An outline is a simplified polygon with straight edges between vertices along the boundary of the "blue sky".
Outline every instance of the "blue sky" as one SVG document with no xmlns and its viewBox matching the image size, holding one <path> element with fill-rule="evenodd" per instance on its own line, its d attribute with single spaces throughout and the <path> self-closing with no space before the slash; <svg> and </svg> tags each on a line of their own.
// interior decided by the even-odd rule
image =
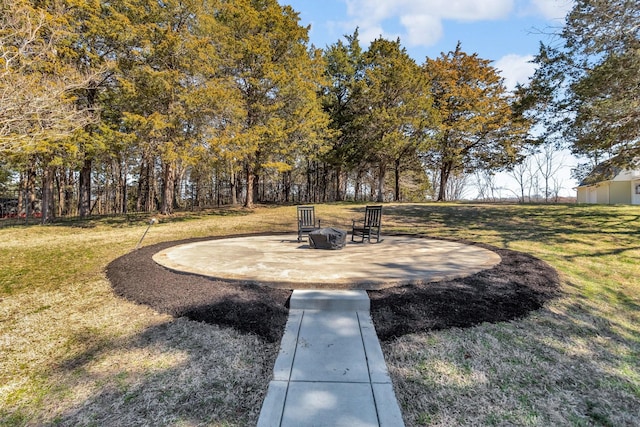
<svg viewBox="0 0 640 427">
<path fill-rule="evenodd" d="M 402 44 L 418 63 L 423 63 L 426 57 L 434 58 L 455 48 L 458 41 L 462 42 L 462 49 L 468 53 L 477 53 L 481 58 L 493 60 L 496 67 L 502 71 L 507 87 L 512 88 L 516 82 L 524 83 L 534 70 L 534 66 L 528 62 L 537 53 L 540 41 L 550 41 L 545 34 L 561 26 L 564 17 L 572 5 L 572 0 L 280 0 L 281 4 L 289 4 L 300 14 L 301 24 L 311 26 L 310 35 L 311 43 L 322 48 L 334 43 L 347 34 L 351 34 L 358 27 L 363 48 L 367 47 L 370 41 L 380 36 L 390 39 L 400 37 Z"/>
</svg>

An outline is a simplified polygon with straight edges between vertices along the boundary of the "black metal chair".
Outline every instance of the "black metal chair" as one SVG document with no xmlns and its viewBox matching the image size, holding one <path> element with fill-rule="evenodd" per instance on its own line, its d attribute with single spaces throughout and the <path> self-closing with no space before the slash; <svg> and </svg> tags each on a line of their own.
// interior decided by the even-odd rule
<svg viewBox="0 0 640 427">
<path fill-rule="evenodd" d="M 370 244 L 372 236 L 376 238 L 376 243 L 380 243 L 380 235 L 382 212 L 382 206 L 366 206 L 365 211 L 365 216 L 363 220 L 353 220 L 351 241 L 355 241 L 354 239 L 356 236 L 361 237 L 361 242 L 365 242 L 365 238 Z"/>
<path fill-rule="evenodd" d="M 317 226 L 316 223 L 314 206 L 297 206 L 298 232 L 298 241 L 299 243 L 304 235 L 308 235 L 312 231 L 320 228 L 320 220 L 317 220 Z"/>
</svg>

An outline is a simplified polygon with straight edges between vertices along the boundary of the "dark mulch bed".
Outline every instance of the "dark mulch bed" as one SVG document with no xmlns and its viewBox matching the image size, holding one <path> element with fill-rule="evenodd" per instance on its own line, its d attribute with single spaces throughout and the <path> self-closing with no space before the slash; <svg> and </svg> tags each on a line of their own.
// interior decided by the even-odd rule
<svg viewBox="0 0 640 427">
<path fill-rule="evenodd" d="M 377 291 L 368 291 L 371 301 L 371 313 L 379 339 L 388 340 L 410 333 L 455 327 L 467 327 L 486 322 L 498 322 L 522 317 L 531 311 L 541 308 L 545 302 L 559 295 L 559 278 L 555 270 L 541 260 L 526 254 L 479 244 L 479 246 L 495 251 L 502 257 L 501 263 L 492 268 L 465 278 L 424 284 L 389 288 Z M 168 242 L 141 248 L 115 260 L 107 268 L 107 275 L 116 293 L 128 299 L 151 307 L 158 311 L 178 317 L 185 316 L 193 320 L 232 327 L 244 332 L 253 333 L 271 342 L 280 341 L 288 315 L 288 300 L 292 291 L 261 286 L 232 283 L 190 274 L 175 273 L 157 264 L 151 259 L 155 253 L 168 247 L 207 238 Z"/>
</svg>

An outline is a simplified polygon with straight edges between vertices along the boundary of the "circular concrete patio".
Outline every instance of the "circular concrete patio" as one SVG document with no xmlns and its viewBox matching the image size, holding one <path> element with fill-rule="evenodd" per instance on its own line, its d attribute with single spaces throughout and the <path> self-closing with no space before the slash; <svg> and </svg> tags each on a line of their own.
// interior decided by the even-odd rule
<svg viewBox="0 0 640 427">
<path fill-rule="evenodd" d="M 497 253 L 480 247 L 456 242 L 405 236 L 385 236 L 383 242 L 375 244 L 348 242 L 343 250 L 329 250 L 311 249 L 306 241 L 298 242 L 296 235 L 271 235 L 263 236 L 236 237 L 188 243 L 166 248 L 152 256 L 155 262 L 171 270 L 196 274 L 218 279 L 260 284 L 287 289 L 365 289 L 372 290 L 410 284 L 418 284 L 466 277 L 499 264 L 501 259 Z"/>
</svg>

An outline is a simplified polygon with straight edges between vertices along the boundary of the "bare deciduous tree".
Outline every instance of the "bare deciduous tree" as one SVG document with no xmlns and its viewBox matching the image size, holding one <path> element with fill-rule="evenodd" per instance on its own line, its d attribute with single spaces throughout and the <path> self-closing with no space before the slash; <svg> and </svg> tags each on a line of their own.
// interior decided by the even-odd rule
<svg viewBox="0 0 640 427">
<path fill-rule="evenodd" d="M 37 11 L 31 7 L 29 3 L 16 0 L 5 0 L 0 8 L 0 149 L 10 150 L 14 153 L 28 152 L 35 149 L 37 145 L 67 138 L 93 120 L 93 116 L 89 111 L 78 109 L 73 94 L 75 90 L 85 86 L 90 79 L 72 67 L 62 64 L 57 57 L 56 43 L 65 36 L 63 31 L 55 27 L 54 21 L 42 10 Z"/>
<path fill-rule="evenodd" d="M 558 156 L 558 152 L 552 143 L 546 143 L 541 146 L 541 150 L 534 158 L 537 168 L 537 172 L 541 178 L 542 184 L 540 190 L 544 196 L 544 200 L 547 204 L 550 201 L 557 201 L 562 186 L 562 182 L 558 176 L 559 171 L 564 167 L 564 156 Z"/>
</svg>

